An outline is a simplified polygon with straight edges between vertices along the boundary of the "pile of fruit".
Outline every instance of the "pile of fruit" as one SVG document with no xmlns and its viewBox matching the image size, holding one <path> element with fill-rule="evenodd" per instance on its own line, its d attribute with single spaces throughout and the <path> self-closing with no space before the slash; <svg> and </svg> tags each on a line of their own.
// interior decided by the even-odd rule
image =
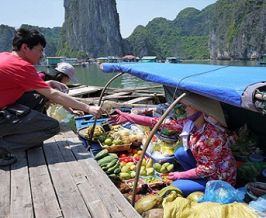
<svg viewBox="0 0 266 218">
<path fill-rule="evenodd" d="M 134 178 L 136 175 L 136 166 L 134 162 L 130 162 L 126 163 L 124 162 L 121 164 L 122 168 L 121 166 L 121 171 L 119 175 L 120 179 L 122 180 L 126 180 Z"/>
<path fill-rule="evenodd" d="M 168 142 L 161 140 L 158 136 L 154 135 L 150 143 L 148 153 L 154 157 L 159 157 L 161 158 L 173 156 L 176 149 L 181 146 L 181 140 L 177 140 L 176 142 Z M 145 142 L 145 138 L 143 141 L 143 145 Z"/>
<path fill-rule="evenodd" d="M 100 142 L 101 142 L 103 146 L 113 146 L 117 145 L 130 144 L 133 142 L 141 142 L 143 138 L 143 134 L 139 133 L 135 133 L 131 131 L 118 125 L 114 126 L 111 126 L 111 130 L 110 131 L 103 134 L 98 138 Z"/>
<path fill-rule="evenodd" d="M 101 135 L 105 134 L 104 133 L 104 131 L 102 127 L 100 126 L 95 126 L 94 132 L 93 135 L 92 140 L 97 141 Z M 85 137 L 89 138 L 93 127 L 91 126 L 90 126 L 86 128 Z"/>
<path fill-rule="evenodd" d="M 153 160 L 150 158 L 146 159 L 143 159 L 142 164 L 140 170 L 140 176 L 152 176 L 154 175 Z"/>
<path fill-rule="evenodd" d="M 174 167 L 174 164 L 168 163 L 170 162 L 166 162 L 162 164 L 158 163 L 155 163 L 153 166 L 154 169 L 159 173 L 168 173 L 172 171 Z"/>
</svg>

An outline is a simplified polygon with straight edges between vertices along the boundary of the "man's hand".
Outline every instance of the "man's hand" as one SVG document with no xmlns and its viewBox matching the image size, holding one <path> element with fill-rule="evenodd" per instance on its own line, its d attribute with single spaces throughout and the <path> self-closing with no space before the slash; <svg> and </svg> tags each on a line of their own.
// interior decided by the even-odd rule
<svg viewBox="0 0 266 218">
<path fill-rule="evenodd" d="M 79 110 L 72 110 L 72 113 L 75 115 L 80 116 L 84 116 L 84 112 Z"/>
<path fill-rule="evenodd" d="M 46 81 L 46 82 L 50 87 L 58 90 L 64 93 L 68 93 L 69 89 L 67 86 L 67 85 L 64 84 L 54 80 L 48 80 L 50 81 Z"/>
<path fill-rule="evenodd" d="M 96 106 L 89 106 L 89 111 L 86 111 L 89 113 L 93 115 L 97 118 L 99 118 L 103 112 L 104 111 L 100 108 L 102 107 Z"/>
</svg>

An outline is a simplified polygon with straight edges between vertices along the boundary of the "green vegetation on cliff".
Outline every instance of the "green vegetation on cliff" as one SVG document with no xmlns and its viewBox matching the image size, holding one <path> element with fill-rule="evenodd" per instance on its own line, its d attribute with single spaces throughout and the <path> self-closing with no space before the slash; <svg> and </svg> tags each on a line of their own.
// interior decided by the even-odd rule
<svg viewBox="0 0 266 218">
<path fill-rule="evenodd" d="M 84 1 L 64 0 L 64 4 L 67 16 L 63 28 L 49 28 L 33 27 L 38 29 L 45 35 L 47 42 L 46 55 L 49 56 L 59 55 L 71 57 L 95 57 L 113 55 L 133 54 L 140 57 L 148 55 L 152 55 L 162 59 L 168 56 L 177 56 L 183 59 L 259 59 L 266 51 L 266 0 L 219 0 L 214 4 L 210 5 L 201 11 L 194 8 L 186 8 L 179 13 L 173 21 L 162 18 L 156 18 L 151 21 L 145 26 L 137 26 L 132 34 L 126 39 L 122 40 L 119 31 L 119 22 L 115 0 L 110 0 L 108 4 L 102 5 L 96 0 Z M 15 29 L 4 25 L 0 25 L 0 51 L 10 50 L 12 37 Z M 95 4 L 95 8 L 90 6 Z"/>
<path fill-rule="evenodd" d="M 207 18 L 209 12 L 208 8 L 201 12 L 199 10 L 192 8 L 187 8 L 179 13 L 175 20 L 171 21 L 164 18 L 156 18 L 149 22 L 146 27 L 140 26 L 136 28 L 131 36 L 129 36 L 128 40 L 131 46 L 133 54 L 140 56 L 149 55 L 155 55 L 161 58 L 165 58 L 168 56 L 176 56 L 180 57 L 184 59 L 204 59 L 209 58 L 208 42 L 209 26 L 209 22 Z"/>
</svg>

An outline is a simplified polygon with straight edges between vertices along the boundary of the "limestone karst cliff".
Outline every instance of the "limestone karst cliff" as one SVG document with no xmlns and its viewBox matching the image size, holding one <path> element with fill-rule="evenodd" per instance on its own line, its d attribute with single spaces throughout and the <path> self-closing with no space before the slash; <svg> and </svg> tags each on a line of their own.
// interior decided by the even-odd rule
<svg viewBox="0 0 266 218">
<path fill-rule="evenodd" d="M 214 6 L 211 18 L 211 26 L 209 36 L 209 41 L 210 55 L 211 59 L 258 59 L 266 50 L 266 0 L 219 0 Z"/>
<path fill-rule="evenodd" d="M 113 55 L 122 55 L 123 51 L 122 46 L 122 38 L 120 33 L 119 20 L 119 16 L 117 12 L 115 0 L 64 0 L 65 14 L 65 21 L 63 27 L 62 35 L 63 39 L 63 46 L 67 46 L 75 50 L 81 51 L 85 53 L 91 57 L 95 57 Z"/>
</svg>

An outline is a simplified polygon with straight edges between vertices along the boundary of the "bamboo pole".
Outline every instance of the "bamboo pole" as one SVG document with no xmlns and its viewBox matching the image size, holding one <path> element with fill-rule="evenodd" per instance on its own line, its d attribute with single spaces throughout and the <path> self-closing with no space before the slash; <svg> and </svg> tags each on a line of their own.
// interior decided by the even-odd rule
<svg viewBox="0 0 266 218">
<path fill-rule="evenodd" d="M 136 175 L 134 181 L 133 192 L 132 201 L 131 203 L 134 208 L 135 203 L 136 191 L 139 178 L 140 170 L 145 153 L 153 136 L 160 126 L 161 124 L 169 113 L 170 113 L 175 106 L 181 99 L 187 95 L 188 94 L 184 93 L 178 97 L 168 108 L 164 113 L 156 124 L 153 128 L 148 137 L 143 147 L 143 148 L 140 159 L 137 165 L 136 171 Z"/>
<path fill-rule="evenodd" d="M 101 106 L 103 96 L 105 91 L 110 83 L 123 74 L 122 72 L 120 73 L 119 73 L 113 77 L 107 82 L 102 91 L 98 102 L 98 106 Z M 95 118 L 94 116 L 94 121 L 90 134 L 89 138 L 89 142 L 91 142 L 93 137 L 94 132 L 97 120 L 96 116 Z M 88 148 L 89 150 L 89 147 Z"/>
</svg>

